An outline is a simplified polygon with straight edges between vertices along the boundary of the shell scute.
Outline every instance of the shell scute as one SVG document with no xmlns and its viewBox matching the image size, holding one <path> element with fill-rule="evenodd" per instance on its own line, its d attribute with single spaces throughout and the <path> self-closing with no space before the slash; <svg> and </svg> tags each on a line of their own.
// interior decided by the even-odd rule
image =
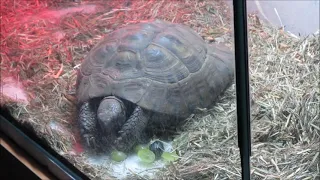
<svg viewBox="0 0 320 180">
<path fill-rule="evenodd" d="M 197 108 L 205 108 L 214 102 L 220 93 L 229 85 L 233 78 L 234 72 L 234 59 L 232 51 L 219 45 L 209 45 L 205 43 L 199 35 L 186 26 L 160 21 L 141 23 L 127 26 L 113 32 L 108 35 L 89 52 L 82 65 L 78 74 L 77 87 L 78 102 L 80 103 L 95 97 L 109 96 L 113 95 L 127 100 L 138 105 L 143 108 L 156 112 L 184 117 L 186 117 Z"/>
</svg>

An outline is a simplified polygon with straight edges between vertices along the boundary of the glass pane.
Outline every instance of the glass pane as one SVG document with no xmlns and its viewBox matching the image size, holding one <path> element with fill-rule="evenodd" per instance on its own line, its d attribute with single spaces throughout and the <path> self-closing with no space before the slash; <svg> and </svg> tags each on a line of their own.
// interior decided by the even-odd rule
<svg viewBox="0 0 320 180">
<path fill-rule="evenodd" d="M 107 179 L 111 177 L 120 179 L 138 177 L 154 178 L 179 176 L 184 179 L 214 176 L 220 179 L 230 176 L 239 177 L 239 172 L 225 174 L 225 168 L 237 160 L 238 152 L 233 150 L 236 146 L 235 96 L 233 83 L 234 67 L 232 12 L 231 6 L 219 1 L 146 1 L 142 0 L 132 1 L 128 0 L 100 1 L 9 1 L 2 1 L 2 44 L 1 57 L 3 101 L 11 110 L 16 119 L 30 128 L 52 148 L 90 178 Z M 227 162 L 226 157 L 232 157 L 237 158 Z"/>
<path fill-rule="evenodd" d="M 248 13 L 256 15 L 250 15 L 248 20 L 249 48 L 252 107 L 251 111 L 252 115 L 252 151 L 253 155 L 251 159 L 252 167 L 252 179 L 315 179 L 319 178 L 319 130 L 320 125 L 319 110 L 319 1 L 248 1 Z"/>
<path fill-rule="evenodd" d="M 170 178 L 193 179 L 241 179 L 241 170 L 237 139 L 236 97 L 234 81 L 234 42 L 232 1 L 174 0 L 155 1 L 151 0 L 114 0 L 108 1 L 64 0 L 47 1 L 2 0 L 1 8 L 1 104 L 9 107 L 17 121 L 29 128 L 46 143 L 91 179 L 136 179 L 141 176 L 149 179 Z M 295 29 L 286 29 L 294 21 L 299 28 L 310 27 L 305 33 L 316 30 L 316 18 L 302 17 L 300 23 L 295 19 L 283 20 L 284 16 L 295 17 L 284 10 L 287 4 L 277 6 L 277 18 L 273 18 L 275 4 L 262 1 L 248 1 L 248 12 L 259 11 L 258 15 L 248 15 L 248 28 L 252 108 L 252 178 L 311 178 L 319 174 L 318 161 L 319 133 L 320 129 L 318 77 L 319 73 L 319 33 L 307 38 L 299 37 Z M 277 28 L 279 15 L 285 28 Z M 319 17 L 319 11 L 307 10 L 315 17 Z M 266 18 L 276 26 L 267 24 Z M 319 5 L 312 2 L 308 7 Z"/>
</svg>

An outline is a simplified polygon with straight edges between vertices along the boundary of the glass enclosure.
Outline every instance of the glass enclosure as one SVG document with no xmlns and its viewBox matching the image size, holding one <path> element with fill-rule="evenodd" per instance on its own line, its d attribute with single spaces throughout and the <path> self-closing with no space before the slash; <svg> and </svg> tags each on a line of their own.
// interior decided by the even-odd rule
<svg viewBox="0 0 320 180">
<path fill-rule="evenodd" d="M 94 0 L 28 0 L 1 0 L 1 106 L 7 107 L 18 123 L 28 128 L 46 144 L 91 179 L 241 179 L 241 170 L 237 135 L 237 104 L 236 100 L 234 38 L 232 1 L 210 0 Z M 248 36 L 252 140 L 251 179 L 319 179 L 320 114 L 319 109 L 320 98 L 319 85 L 319 30 L 314 33 L 301 33 L 288 29 L 286 25 L 293 22 L 286 10 L 276 9 L 278 4 L 255 1 L 248 1 Z M 296 22 L 308 21 L 302 17 Z M 319 8 L 315 15 L 319 19 Z M 270 16 L 276 14 L 276 20 Z M 287 7 L 290 3 L 279 6 Z"/>
</svg>

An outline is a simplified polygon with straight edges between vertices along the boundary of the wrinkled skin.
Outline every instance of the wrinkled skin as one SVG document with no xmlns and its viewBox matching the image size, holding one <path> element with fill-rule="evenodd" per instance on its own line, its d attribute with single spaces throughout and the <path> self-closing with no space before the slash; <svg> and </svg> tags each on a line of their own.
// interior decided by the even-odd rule
<svg viewBox="0 0 320 180">
<path fill-rule="evenodd" d="M 113 96 L 103 98 L 100 102 L 91 101 L 83 103 L 79 109 L 79 120 L 81 136 L 83 137 L 87 146 L 93 149 L 101 149 L 108 148 L 105 146 L 112 146 L 119 151 L 128 152 L 137 144 L 146 144 L 150 140 L 150 136 L 148 136 L 146 130 L 149 120 L 153 118 L 156 122 L 160 117 L 163 122 L 172 120 L 173 117 L 156 114 L 151 115 L 152 113 L 138 106 L 125 102 Z"/>
</svg>

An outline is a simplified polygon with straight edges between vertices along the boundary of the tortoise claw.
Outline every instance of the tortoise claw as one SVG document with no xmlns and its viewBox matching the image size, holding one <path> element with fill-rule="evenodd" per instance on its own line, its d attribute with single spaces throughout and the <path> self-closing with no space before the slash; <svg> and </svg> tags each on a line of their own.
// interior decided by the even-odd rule
<svg viewBox="0 0 320 180">
<path fill-rule="evenodd" d="M 84 136 L 85 140 L 88 147 L 96 149 L 97 147 L 96 139 L 91 135 L 87 134 L 85 135 Z"/>
<path fill-rule="evenodd" d="M 117 142 L 121 142 L 122 141 L 122 137 L 120 137 L 115 141 Z"/>
</svg>

